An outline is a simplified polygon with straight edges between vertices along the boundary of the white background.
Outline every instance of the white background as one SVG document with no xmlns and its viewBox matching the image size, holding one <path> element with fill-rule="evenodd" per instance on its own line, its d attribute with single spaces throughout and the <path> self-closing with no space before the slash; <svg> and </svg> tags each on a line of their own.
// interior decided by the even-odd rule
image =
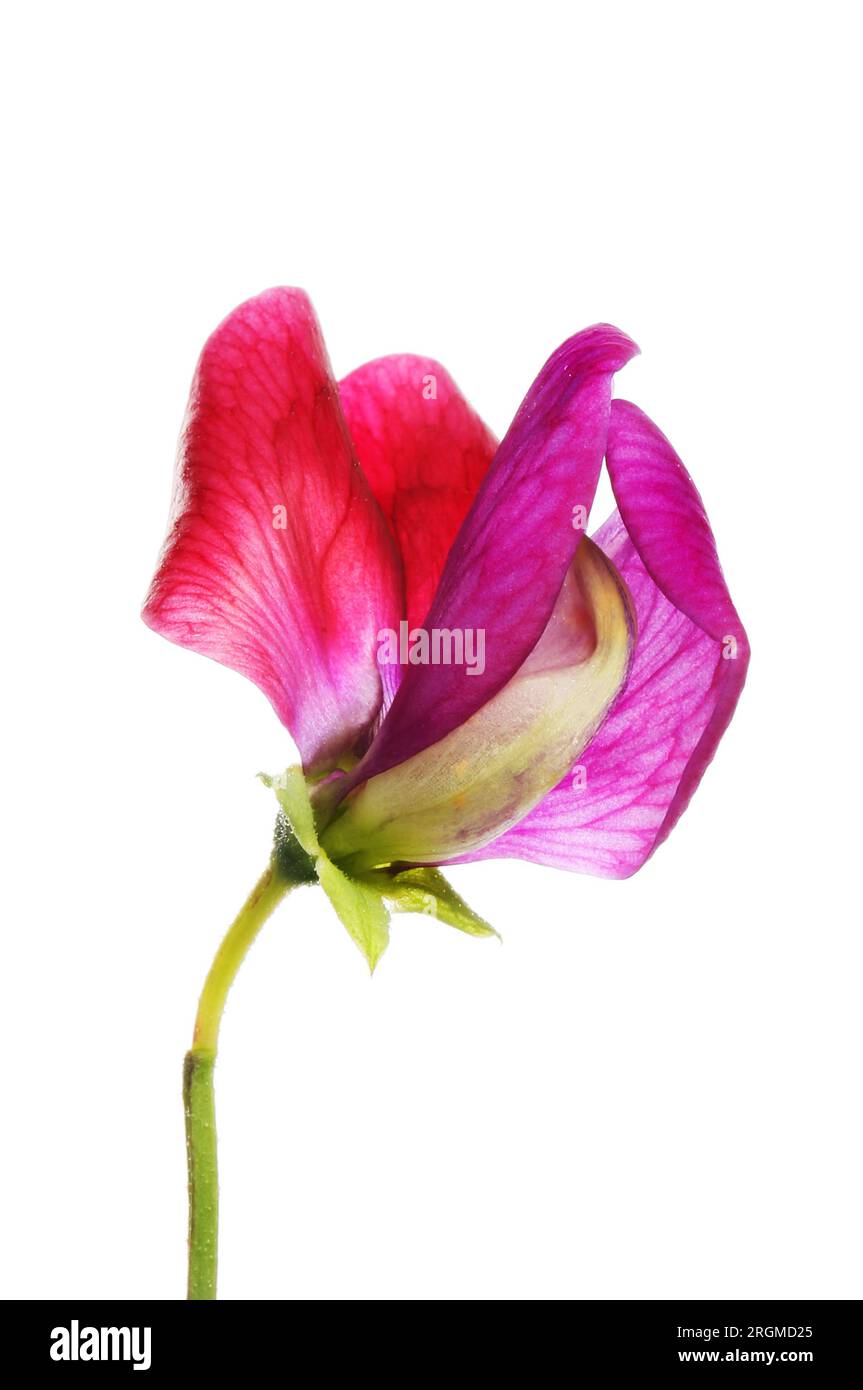
<svg viewBox="0 0 863 1390">
<path fill-rule="evenodd" d="M 253 4 L 94 4 L 18 6 L 3 43 L 3 358 L 4 830 L 2 1291 L 7 1297 L 183 1296 L 186 1181 L 179 1082 L 198 990 L 219 936 L 266 861 L 274 806 L 253 774 L 286 766 L 294 752 L 265 699 L 240 677 L 158 639 L 137 618 L 166 520 L 175 443 L 194 362 L 207 334 L 237 302 L 271 284 L 302 284 L 314 297 L 338 376 L 372 356 L 401 349 L 439 356 L 499 434 L 545 358 L 570 333 L 601 318 L 616 323 L 643 347 L 617 384 L 669 433 L 701 488 L 755 656 L 740 710 L 688 814 L 659 854 L 630 882 L 610 883 L 509 862 L 454 872 L 459 889 L 502 930 L 505 945 L 468 939 L 427 919 L 401 918 L 374 980 L 317 889 L 289 899 L 263 932 L 228 1003 L 218 1075 L 223 1207 L 221 1291 L 225 1297 L 432 1298 L 860 1297 L 859 665 L 860 373 L 854 6 L 837 4 Z"/>
</svg>

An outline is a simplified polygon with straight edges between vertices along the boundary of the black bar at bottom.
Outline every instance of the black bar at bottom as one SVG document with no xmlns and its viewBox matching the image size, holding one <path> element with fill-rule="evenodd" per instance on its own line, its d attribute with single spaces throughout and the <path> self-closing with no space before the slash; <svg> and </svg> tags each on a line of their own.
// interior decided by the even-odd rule
<svg viewBox="0 0 863 1390">
<path fill-rule="evenodd" d="M 854 1371 L 861 1345 L 860 1301 L 599 1301 L 508 1304 L 500 1323 L 491 1305 L 478 1298 L 457 1314 L 435 1304 L 406 1301 L 389 1313 L 375 1300 L 340 1303 L 324 1312 L 318 1302 L 221 1302 L 206 1304 L 175 1302 L 8 1302 L 2 1306 L 3 1342 L 26 1374 L 32 1369 L 58 1377 L 139 1374 L 149 1376 L 265 1371 L 311 1374 L 312 1378 L 344 1372 L 401 1380 L 407 1388 L 415 1375 L 490 1376 L 499 1368 L 530 1381 L 578 1377 L 581 1372 L 664 1374 L 673 1369 L 692 1375 L 700 1366 L 722 1371 L 756 1367 L 799 1375 Z"/>
</svg>

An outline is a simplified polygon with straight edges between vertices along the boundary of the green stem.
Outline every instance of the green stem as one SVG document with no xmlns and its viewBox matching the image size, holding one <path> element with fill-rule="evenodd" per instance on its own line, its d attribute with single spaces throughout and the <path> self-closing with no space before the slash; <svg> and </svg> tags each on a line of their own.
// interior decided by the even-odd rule
<svg viewBox="0 0 863 1390">
<path fill-rule="evenodd" d="M 192 1047 L 185 1057 L 183 1088 L 187 1145 L 189 1200 L 189 1241 L 188 1300 L 210 1300 L 216 1297 L 218 1205 L 217 1144 L 213 1080 L 220 1024 L 228 991 L 255 937 L 277 904 L 297 883 L 310 880 L 308 873 L 290 873 L 283 856 L 275 855 L 228 931 L 214 959 L 200 997 Z"/>
</svg>

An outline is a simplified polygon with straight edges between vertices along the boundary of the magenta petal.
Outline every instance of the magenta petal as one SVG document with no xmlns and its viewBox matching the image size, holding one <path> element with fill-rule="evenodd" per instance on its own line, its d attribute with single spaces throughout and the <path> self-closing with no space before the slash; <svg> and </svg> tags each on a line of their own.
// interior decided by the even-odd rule
<svg viewBox="0 0 863 1390">
<path fill-rule="evenodd" d="M 497 443 L 444 368 L 433 359 L 404 354 L 371 360 L 338 383 L 342 406 L 362 470 L 396 538 L 404 569 L 407 622 L 411 628 L 422 623 L 432 602 L 449 552 L 496 451 Z"/>
<path fill-rule="evenodd" d="M 582 533 L 573 518 L 585 524 L 593 499 L 608 434 L 612 376 L 638 351 L 630 339 L 611 326 L 600 325 L 573 336 L 552 355 L 531 388 L 493 460 L 451 550 L 425 625 L 426 629 L 485 631 L 485 671 L 468 677 L 459 666 L 419 666 L 408 668 L 391 708 L 361 768 L 353 776 L 354 781 L 382 772 L 443 738 L 495 695 L 521 666 L 543 632 Z"/>
<path fill-rule="evenodd" d="M 667 438 L 636 405 L 621 399 L 612 404 L 607 460 L 609 474 L 622 520 L 647 571 L 669 601 L 716 641 L 728 634 L 736 634 L 749 654 L 745 634 L 727 589 L 719 563 L 714 537 L 701 499 L 692 480 Z M 745 664 L 731 668 L 745 675 Z"/>
<path fill-rule="evenodd" d="M 198 365 L 181 443 L 170 530 L 144 609 L 145 622 L 171 640 L 217 660 L 250 678 L 261 688 L 293 735 L 308 770 L 323 770 L 362 736 L 377 715 L 382 689 L 375 659 L 377 632 L 399 621 L 402 598 L 400 566 L 387 525 L 355 460 L 317 320 L 308 298 L 300 289 L 272 289 L 236 309 L 209 338 Z"/>
<path fill-rule="evenodd" d="M 627 583 L 636 607 L 639 631 L 631 673 L 623 694 L 574 769 L 524 820 L 472 858 L 519 857 L 567 869 L 622 879 L 634 873 L 669 833 L 685 809 L 732 716 L 746 677 L 750 646 L 727 591 L 704 508 L 688 474 L 666 439 L 639 409 L 625 402 L 614 402 L 607 463 L 624 520 L 616 513 L 595 537 Z"/>
</svg>

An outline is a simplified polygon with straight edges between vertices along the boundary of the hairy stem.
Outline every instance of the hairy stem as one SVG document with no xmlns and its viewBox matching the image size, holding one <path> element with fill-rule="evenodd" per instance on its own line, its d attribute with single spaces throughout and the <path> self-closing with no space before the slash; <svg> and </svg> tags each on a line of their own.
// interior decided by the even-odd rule
<svg viewBox="0 0 863 1390">
<path fill-rule="evenodd" d="M 188 1300 L 213 1300 L 216 1296 L 218 1229 L 218 1181 L 214 1091 L 214 1074 L 220 1025 L 227 994 L 249 949 L 267 918 L 292 887 L 315 878 L 311 862 L 290 864 L 285 855 L 276 853 L 229 929 L 215 957 L 201 993 L 195 1025 L 192 1049 L 185 1056 L 183 1088 L 188 1162 L 189 1228 Z"/>
</svg>

